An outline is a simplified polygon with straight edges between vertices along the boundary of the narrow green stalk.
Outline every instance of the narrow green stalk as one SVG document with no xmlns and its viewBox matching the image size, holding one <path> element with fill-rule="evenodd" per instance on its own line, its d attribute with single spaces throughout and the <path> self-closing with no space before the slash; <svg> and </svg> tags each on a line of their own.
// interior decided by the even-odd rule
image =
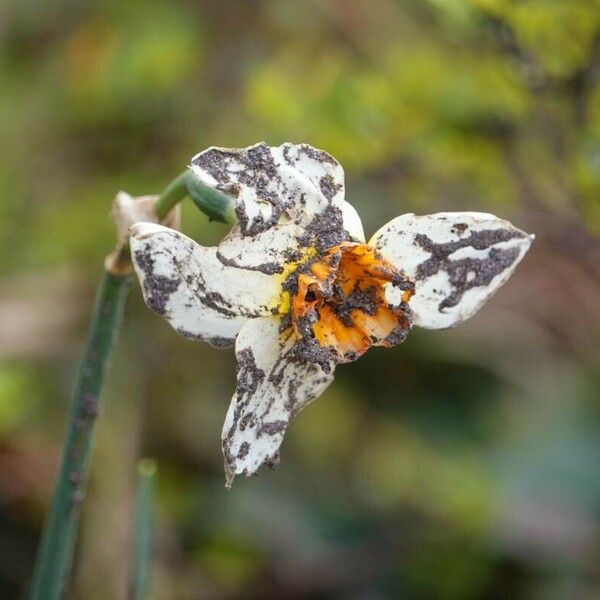
<svg viewBox="0 0 600 600">
<path fill-rule="evenodd" d="M 196 206 L 212 220 L 230 224 L 235 223 L 236 217 L 234 209 L 235 201 L 229 196 L 203 183 L 195 176 L 191 170 L 186 170 L 171 182 L 162 193 L 156 203 L 154 209 L 159 219 L 163 219 L 178 202 L 189 195 Z"/>
<path fill-rule="evenodd" d="M 208 216 L 210 221 L 217 221 L 229 224 L 234 224 L 237 218 L 235 212 L 235 200 L 230 196 L 222 192 L 203 183 L 189 171 L 186 183 L 187 183 L 188 192 L 195 205 Z"/>
<path fill-rule="evenodd" d="M 183 199 L 188 195 L 188 187 L 187 183 L 190 171 L 186 170 L 169 183 L 160 195 L 154 206 L 154 210 L 157 216 L 160 220 L 164 219 L 173 208 Z"/>
<path fill-rule="evenodd" d="M 83 499 L 89 468 L 90 453 L 102 386 L 108 358 L 115 342 L 121 324 L 123 311 L 130 283 L 131 276 L 119 277 L 104 271 L 97 295 L 88 339 L 77 377 L 63 452 L 62 462 L 50 510 L 42 536 L 29 595 L 29 600 L 57 600 L 62 596 L 68 579 L 77 529 L 80 506 Z"/>
<path fill-rule="evenodd" d="M 153 514 L 155 480 L 157 467 L 154 461 L 146 458 L 141 460 L 138 465 L 135 524 L 134 537 L 134 551 L 132 579 L 130 596 L 132 600 L 143 600 L 147 598 L 150 585 L 152 550 L 154 521 Z"/>
</svg>

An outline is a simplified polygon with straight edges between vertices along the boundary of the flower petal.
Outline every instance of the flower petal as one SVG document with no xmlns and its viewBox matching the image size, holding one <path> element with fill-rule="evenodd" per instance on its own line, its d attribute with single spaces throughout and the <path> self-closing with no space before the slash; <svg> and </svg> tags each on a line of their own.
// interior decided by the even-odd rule
<svg viewBox="0 0 600 600">
<path fill-rule="evenodd" d="M 210 148 L 193 157 L 191 168 L 195 175 L 204 183 L 233 196 L 238 200 L 236 211 L 238 222 L 219 246 L 219 254 L 225 262 L 268 273 L 283 272 L 282 264 L 304 247 L 321 245 L 325 248 L 355 238 L 364 242 L 364 235 L 358 214 L 344 199 L 344 174 L 341 165 L 327 153 L 305 144 L 284 144 L 278 147 L 270 147 L 262 143 L 243 149 Z"/>
<path fill-rule="evenodd" d="M 279 448 L 290 420 L 303 408 L 322 393 L 333 380 L 333 363 L 324 367 L 307 360 L 295 352 L 296 338 L 291 329 L 280 332 L 280 318 L 271 317 L 249 320 L 241 330 L 236 342 L 236 354 L 238 361 L 237 388 L 230 405 L 223 428 L 222 439 L 227 485 L 231 485 L 235 476 L 240 474 L 251 475 L 263 464 L 274 465 L 278 460 Z"/>
<path fill-rule="evenodd" d="M 423 216 L 408 214 L 397 217 L 376 232 L 369 243 L 374 246 L 393 263 L 415 281 L 416 292 L 409 303 L 415 314 L 415 325 L 433 329 L 452 327 L 472 316 L 508 279 L 529 248 L 534 237 L 516 228 L 510 223 L 491 214 L 471 212 L 449 212 Z"/>
<path fill-rule="evenodd" d="M 264 274 L 224 265 L 218 260 L 216 248 L 203 247 L 179 232 L 159 225 L 148 223 L 138 223 L 131 228 L 131 246 L 133 263 L 140 280 L 145 301 L 149 308 L 161 315 L 182 335 L 191 339 L 201 339 L 220 347 L 231 345 L 242 326 L 250 318 L 270 314 L 280 292 L 280 285 L 274 278 Z"/>
<path fill-rule="evenodd" d="M 362 221 L 357 211 L 350 203 L 345 200 L 334 201 L 335 203 L 340 209 L 342 213 L 344 229 L 350 234 L 351 238 L 355 241 L 364 243 L 366 241 Z"/>
</svg>

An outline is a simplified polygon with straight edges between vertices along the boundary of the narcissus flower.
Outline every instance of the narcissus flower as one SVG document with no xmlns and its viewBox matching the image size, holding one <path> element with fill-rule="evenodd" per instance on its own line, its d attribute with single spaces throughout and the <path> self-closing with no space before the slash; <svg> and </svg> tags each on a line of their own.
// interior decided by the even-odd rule
<svg viewBox="0 0 600 600">
<path fill-rule="evenodd" d="M 284 144 L 273 148 L 261 143 L 246 149 L 210 148 L 193 158 L 191 168 L 198 180 L 236 198 L 237 224 L 217 247 L 203 247 L 179 232 L 156 224 L 138 223 L 132 227 L 131 244 L 133 262 L 148 306 L 163 317 L 183 336 L 222 347 L 234 344 L 238 363 L 237 384 L 221 435 L 228 486 L 237 474 L 251 475 L 263 464 L 276 464 L 284 434 L 292 417 L 323 392 L 332 381 L 336 365 L 354 361 L 373 346 L 393 346 L 404 341 L 413 325 L 434 329 L 453 327 L 473 315 L 509 277 L 528 249 L 533 237 L 491 214 L 471 212 L 441 213 L 424 216 L 406 214 L 389 221 L 366 242 L 359 215 L 344 198 L 344 172 L 331 155 L 307 145 Z"/>
</svg>

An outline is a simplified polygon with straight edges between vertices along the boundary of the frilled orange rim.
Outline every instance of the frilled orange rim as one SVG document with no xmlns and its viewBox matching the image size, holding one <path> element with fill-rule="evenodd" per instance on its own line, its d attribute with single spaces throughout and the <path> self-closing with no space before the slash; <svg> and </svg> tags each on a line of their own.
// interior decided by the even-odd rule
<svg viewBox="0 0 600 600">
<path fill-rule="evenodd" d="M 339 363 L 350 362 L 357 359 L 372 346 L 392 346 L 404 341 L 412 325 L 412 311 L 407 304 L 414 292 L 414 284 L 403 272 L 384 258 L 373 248 L 365 244 L 347 242 L 331 248 L 319 257 L 315 252 L 307 254 L 303 261 L 291 266 L 284 283 L 284 293 L 279 312 L 289 314 L 290 324 L 311 358 L 316 359 L 324 355 Z"/>
</svg>

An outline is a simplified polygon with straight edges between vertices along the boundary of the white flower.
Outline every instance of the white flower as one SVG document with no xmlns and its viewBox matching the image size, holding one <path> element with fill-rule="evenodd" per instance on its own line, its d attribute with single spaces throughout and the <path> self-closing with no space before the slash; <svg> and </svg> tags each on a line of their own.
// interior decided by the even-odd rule
<svg viewBox="0 0 600 600">
<path fill-rule="evenodd" d="M 533 237 L 491 214 L 470 212 L 442 213 L 427 216 L 403 215 L 384 225 L 366 244 L 360 217 L 344 199 L 344 174 L 341 165 L 327 153 L 304 144 L 269 147 L 262 142 L 245 150 L 210 148 L 193 158 L 191 169 L 202 182 L 236 198 L 238 222 L 218 247 L 204 247 L 178 232 L 156 224 L 138 223 L 131 228 L 132 256 L 148 307 L 165 317 L 180 334 L 222 347 L 234 344 L 238 363 L 237 386 L 221 433 L 228 486 L 237 474 L 253 475 L 262 464 L 275 464 L 289 420 L 326 389 L 333 379 L 335 365 L 357 359 L 372 345 L 392 346 L 403 341 L 413 325 L 434 329 L 452 327 L 473 315 L 509 277 L 530 246 Z"/>
</svg>

